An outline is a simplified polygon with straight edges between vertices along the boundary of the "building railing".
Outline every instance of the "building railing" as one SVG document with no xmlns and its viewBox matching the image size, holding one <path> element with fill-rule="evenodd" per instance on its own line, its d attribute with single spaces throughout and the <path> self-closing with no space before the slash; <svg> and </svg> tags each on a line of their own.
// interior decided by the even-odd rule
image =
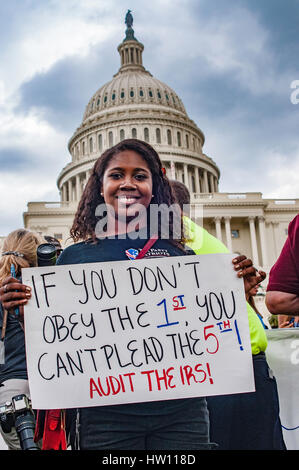
<svg viewBox="0 0 299 470">
<path fill-rule="evenodd" d="M 298 207 L 299 205 L 299 199 L 271 199 L 262 197 L 262 193 L 258 192 L 236 193 L 226 193 L 217 192 L 213 193 L 191 193 L 191 200 L 193 203 L 198 202 L 202 202 L 203 200 L 216 202 L 221 202 L 225 201 L 230 202 L 236 201 L 257 202 L 265 202 L 267 205 L 267 207 L 280 207 L 287 206 L 291 208 Z"/>
<path fill-rule="evenodd" d="M 230 201 L 235 200 L 240 200 L 240 201 L 244 200 L 248 201 L 255 200 L 262 200 L 262 193 L 223 193 L 215 192 L 213 193 L 193 193 L 191 194 L 191 198 L 194 202 L 205 199 L 212 200 L 216 202 L 226 200 Z"/>
<path fill-rule="evenodd" d="M 277 199 L 263 199 L 262 193 L 191 193 L 191 203 L 202 202 L 206 201 L 209 202 L 236 202 L 265 202 L 268 208 L 274 207 L 275 208 L 286 206 L 286 207 L 295 208 L 299 207 L 299 199 L 285 199 L 281 200 Z M 64 202 L 57 201 L 55 202 L 29 202 L 27 206 L 27 212 L 54 211 L 58 209 L 65 210 L 73 210 L 78 206 L 78 201 Z"/>
<path fill-rule="evenodd" d="M 47 211 L 47 212 L 52 210 L 54 212 L 58 210 L 56 209 L 67 210 L 73 210 L 78 204 L 79 203 L 75 201 L 73 202 L 62 202 L 59 201 L 55 202 L 29 202 L 27 205 L 27 212 L 31 212 L 30 213 L 34 212 Z"/>
</svg>

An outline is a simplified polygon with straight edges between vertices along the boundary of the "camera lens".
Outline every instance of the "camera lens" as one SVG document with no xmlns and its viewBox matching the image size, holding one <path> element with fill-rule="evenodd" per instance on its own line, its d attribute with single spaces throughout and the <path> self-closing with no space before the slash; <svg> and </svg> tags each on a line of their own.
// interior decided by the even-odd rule
<svg viewBox="0 0 299 470">
<path fill-rule="evenodd" d="M 38 266 L 48 266 L 56 264 L 57 254 L 56 246 L 50 243 L 45 243 L 38 246 L 37 251 Z"/>
<path fill-rule="evenodd" d="M 35 424 L 35 419 L 33 413 L 29 411 L 25 413 L 17 416 L 15 420 L 15 427 L 19 437 L 22 450 L 39 450 L 38 445 L 34 442 Z"/>
</svg>

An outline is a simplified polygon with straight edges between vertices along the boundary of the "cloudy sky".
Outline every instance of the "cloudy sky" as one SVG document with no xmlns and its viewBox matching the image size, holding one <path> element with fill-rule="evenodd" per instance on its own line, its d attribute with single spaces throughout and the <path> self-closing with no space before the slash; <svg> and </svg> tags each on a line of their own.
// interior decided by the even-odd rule
<svg viewBox="0 0 299 470">
<path fill-rule="evenodd" d="M 144 66 L 157 78 L 171 86 L 182 99 L 189 115 L 204 132 L 206 140 L 204 152 L 215 160 L 221 171 L 220 192 L 261 191 L 264 197 L 283 198 L 299 198 L 299 102 L 299 65 L 298 61 L 299 41 L 299 0 L 150 0 L 130 0 L 128 4 L 123 0 L 12 0 L 0 2 L 0 211 L 0 235 L 4 235 L 23 224 L 22 214 L 29 201 L 57 201 L 59 197 L 56 182 L 59 172 L 70 160 L 66 144 L 81 122 L 85 107 L 93 93 L 117 72 L 120 64 L 117 46 L 123 40 L 125 31 L 124 18 L 128 8 L 133 11 L 135 36 L 146 46 L 143 55 Z"/>
</svg>

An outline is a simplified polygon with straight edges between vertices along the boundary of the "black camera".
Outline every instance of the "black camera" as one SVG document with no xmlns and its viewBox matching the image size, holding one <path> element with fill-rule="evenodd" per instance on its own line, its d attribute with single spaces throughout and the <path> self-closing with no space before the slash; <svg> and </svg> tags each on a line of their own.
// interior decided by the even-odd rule
<svg viewBox="0 0 299 470">
<path fill-rule="evenodd" d="M 37 257 L 38 265 L 39 267 L 44 266 L 51 266 L 56 264 L 57 256 L 57 249 L 55 245 L 51 243 L 46 243 L 39 245 L 37 248 Z"/>
<path fill-rule="evenodd" d="M 31 407 L 31 403 L 29 398 L 24 393 L 13 397 L 11 401 L 0 406 L 0 423 L 4 433 L 9 433 L 14 425 L 19 438 L 22 450 L 40 450 L 38 446 L 34 441 L 35 425 L 35 417 Z"/>
</svg>

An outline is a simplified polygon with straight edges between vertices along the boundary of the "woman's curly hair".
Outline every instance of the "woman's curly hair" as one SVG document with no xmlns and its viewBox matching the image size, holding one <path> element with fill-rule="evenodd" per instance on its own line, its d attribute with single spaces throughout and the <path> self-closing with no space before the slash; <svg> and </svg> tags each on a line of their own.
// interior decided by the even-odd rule
<svg viewBox="0 0 299 470">
<path fill-rule="evenodd" d="M 151 172 L 152 178 L 153 196 L 151 204 L 164 205 L 169 207 L 176 203 L 175 198 L 168 179 L 163 170 L 161 161 L 159 155 L 152 146 L 145 142 L 137 139 L 126 139 L 117 144 L 103 153 L 95 163 L 89 179 L 86 185 L 77 209 L 70 233 L 75 243 L 80 240 L 85 241 L 89 239 L 96 239 L 95 231 L 96 225 L 99 219 L 96 215 L 96 208 L 101 204 L 105 204 L 104 198 L 101 194 L 104 173 L 111 159 L 116 155 L 124 151 L 131 150 L 139 154 L 146 162 Z M 173 221 L 169 220 L 169 239 L 176 244 L 180 244 L 184 243 L 183 230 L 183 224 L 181 221 L 181 230 L 179 239 L 174 236 Z M 158 236 L 161 237 L 163 220 L 160 220 L 158 226 Z"/>
</svg>

